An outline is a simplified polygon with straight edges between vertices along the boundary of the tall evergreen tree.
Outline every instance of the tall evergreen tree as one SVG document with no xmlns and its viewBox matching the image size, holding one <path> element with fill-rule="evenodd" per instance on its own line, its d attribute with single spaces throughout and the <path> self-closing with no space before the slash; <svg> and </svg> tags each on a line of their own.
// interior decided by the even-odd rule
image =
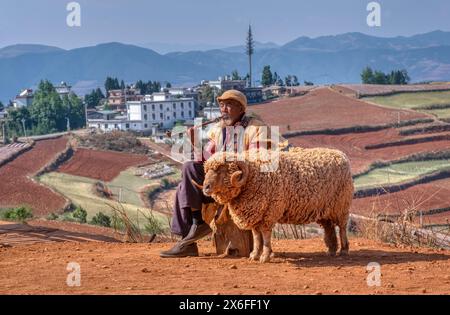
<svg viewBox="0 0 450 315">
<path fill-rule="evenodd" d="M 270 65 L 265 65 L 262 72 L 261 83 L 264 86 L 268 86 L 272 84 L 273 78 L 272 73 L 270 69 Z"/>
<path fill-rule="evenodd" d="M 374 74 L 372 68 L 368 67 L 367 67 L 362 71 L 361 75 L 361 79 L 363 84 L 373 84 L 374 82 Z"/>
<path fill-rule="evenodd" d="M 241 80 L 241 78 L 237 70 L 234 70 L 231 75 L 233 81 L 234 80 Z"/>
</svg>

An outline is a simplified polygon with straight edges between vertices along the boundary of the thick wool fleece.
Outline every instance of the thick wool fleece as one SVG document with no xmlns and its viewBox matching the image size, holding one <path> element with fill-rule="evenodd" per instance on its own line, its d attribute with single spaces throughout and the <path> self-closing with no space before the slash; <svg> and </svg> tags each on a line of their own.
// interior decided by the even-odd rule
<svg viewBox="0 0 450 315">
<path fill-rule="evenodd" d="M 231 174 L 239 169 L 235 153 L 219 152 L 213 155 L 205 164 L 205 174 L 210 170 L 216 171 L 225 166 L 227 175 L 223 181 L 223 190 L 211 196 L 219 203 L 228 203 L 229 211 L 234 222 L 242 229 L 251 229 L 264 230 L 273 228 L 276 223 L 304 224 L 326 220 L 340 226 L 345 226 L 348 219 L 350 206 L 354 190 L 349 160 L 343 152 L 336 150 L 322 148 L 312 149 L 293 148 L 288 152 L 279 152 L 279 165 L 277 170 L 265 173 L 260 171 L 260 166 L 264 163 L 259 160 L 255 161 L 246 158 L 245 162 L 248 166 L 248 175 L 246 183 L 240 188 L 232 187 L 230 181 Z"/>
</svg>

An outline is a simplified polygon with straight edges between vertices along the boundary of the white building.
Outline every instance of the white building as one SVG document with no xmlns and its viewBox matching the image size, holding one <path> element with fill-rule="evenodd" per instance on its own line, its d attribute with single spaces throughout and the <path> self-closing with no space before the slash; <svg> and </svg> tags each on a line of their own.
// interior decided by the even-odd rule
<svg viewBox="0 0 450 315">
<path fill-rule="evenodd" d="M 17 95 L 13 101 L 13 104 L 14 108 L 26 107 L 31 105 L 33 101 L 34 96 L 33 94 L 33 90 L 31 89 L 25 89 L 18 95 Z"/>
<path fill-rule="evenodd" d="M 203 115 L 207 120 L 211 120 L 221 116 L 222 115 L 219 107 L 217 106 L 213 106 L 209 105 L 211 106 L 204 107 L 203 111 Z"/>
<path fill-rule="evenodd" d="M 120 130 L 125 131 L 129 130 L 136 131 L 142 131 L 148 129 L 142 121 L 131 121 L 127 119 L 127 116 L 119 116 L 117 111 L 96 111 L 88 114 L 88 127 L 98 129 L 107 132 L 107 131 Z"/>
<path fill-rule="evenodd" d="M 71 92 L 71 86 L 67 85 L 67 83 L 63 81 L 59 84 L 61 85 L 55 85 L 55 89 L 58 94 L 62 97 L 65 95 L 68 96 Z"/>
<path fill-rule="evenodd" d="M 130 121 L 142 121 L 141 125 L 144 130 L 151 129 L 152 125 L 156 125 L 160 128 L 165 129 L 171 129 L 177 121 L 194 120 L 196 103 L 193 98 L 181 97 L 177 97 L 167 92 L 160 92 L 149 95 L 145 95 L 143 101 L 131 101 L 127 102 L 127 119 Z"/>
</svg>

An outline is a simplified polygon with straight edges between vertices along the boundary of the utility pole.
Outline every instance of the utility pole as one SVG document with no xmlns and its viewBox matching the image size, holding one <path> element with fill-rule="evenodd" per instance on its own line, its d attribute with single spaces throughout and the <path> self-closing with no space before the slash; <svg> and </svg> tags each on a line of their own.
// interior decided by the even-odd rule
<svg viewBox="0 0 450 315">
<path fill-rule="evenodd" d="M 84 101 L 85 117 L 85 125 L 86 129 L 88 128 L 88 124 L 87 109 L 87 105 L 86 101 Z"/>
<path fill-rule="evenodd" d="M 24 133 L 25 139 L 27 137 L 25 124 L 25 120 L 23 117 L 21 120 L 22 122 Z"/>
<path fill-rule="evenodd" d="M 2 127 L 2 128 L 3 144 L 6 145 L 8 141 L 7 139 L 6 128 L 6 121 L 1 121 Z"/>
<path fill-rule="evenodd" d="M 252 56 L 254 52 L 254 42 L 251 27 L 250 23 L 249 26 L 246 43 L 246 54 L 248 55 L 249 59 L 249 87 L 252 87 Z"/>
</svg>

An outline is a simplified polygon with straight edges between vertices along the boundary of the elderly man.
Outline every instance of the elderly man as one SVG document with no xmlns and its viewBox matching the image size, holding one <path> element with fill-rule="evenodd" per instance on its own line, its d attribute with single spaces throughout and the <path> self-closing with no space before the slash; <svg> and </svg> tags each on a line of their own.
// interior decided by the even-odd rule
<svg viewBox="0 0 450 315">
<path fill-rule="evenodd" d="M 270 141 L 267 137 L 265 125 L 259 120 L 246 114 L 247 100 L 244 94 L 236 90 L 229 90 L 217 98 L 222 116 L 222 120 L 211 128 L 207 135 L 209 140 L 200 161 L 187 161 L 183 165 L 181 182 L 178 186 L 175 199 L 171 228 L 173 234 L 179 235 L 183 238 L 171 249 L 160 253 L 160 257 L 177 257 L 198 256 L 198 248 L 196 242 L 213 231 L 202 219 L 202 204 L 214 202 L 212 198 L 204 196 L 202 191 L 191 182 L 203 183 L 205 174 L 203 167 L 203 162 L 216 152 L 232 148 L 237 152 L 261 147 L 270 148 Z M 193 139 L 195 128 L 191 128 L 187 131 L 189 139 Z M 279 143 L 280 148 L 286 147 L 287 141 Z M 245 131 L 242 138 L 237 131 Z"/>
</svg>

